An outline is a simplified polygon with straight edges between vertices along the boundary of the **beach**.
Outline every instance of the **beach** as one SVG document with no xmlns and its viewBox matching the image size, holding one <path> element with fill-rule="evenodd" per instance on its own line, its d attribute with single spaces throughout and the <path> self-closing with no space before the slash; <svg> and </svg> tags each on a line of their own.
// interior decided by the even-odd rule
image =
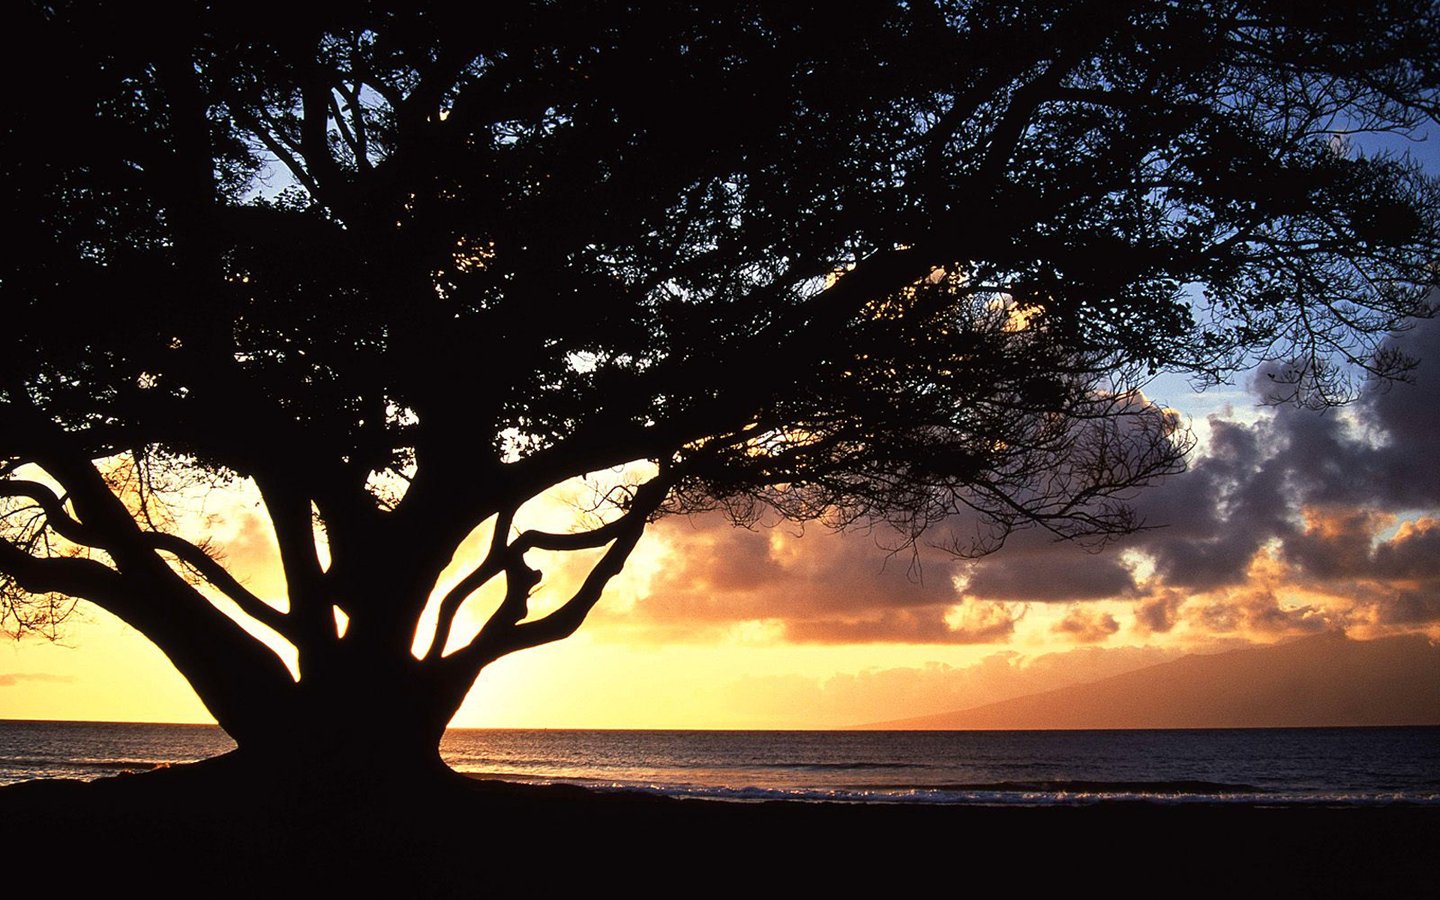
<svg viewBox="0 0 1440 900">
<path fill-rule="evenodd" d="M 263 774 L 234 765 L 233 743 L 215 726 L 0 721 L 0 777 L 16 782 L 0 789 L 0 847 L 10 848 L 10 878 L 102 897 L 124 886 L 199 897 L 381 888 L 408 897 L 571 893 L 603 885 L 643 896 L 686 896 L 708 886 L 744 894 L 935 891 L 1068 895 L 1085 884 L 1112 896 L 1434 896 L 1440 831 L 1440 728 L 1016 732 L 762 732 L 451 730 L 440 747 L 450 768 L 414 781 L 386 769 L 348 777 L 296 773 L 293 760 Z"/>
<path fill-rule="evenodd" d="M 443 785 L 402 795 L 357 789 L 306 796 L 206 776 L 203 766 L 179 766 L 142 775 L 123 775 L 91 782 L 37 781 L 0 789 L 0 845 L 14 849 L 16 878 L 77 892 L 138 886 L 158 895 L 231 896 L 261 891 L 380 889 L 415 896 L 468 896 L 584 890 L 605 885 L 643 896 L 684 896 L 701 889 L 751 893 L 878 890 L 1001 893 L 1073 892 L 1085 884 L 1112 896 L 1189 896 L 1224 892 L 1238 896 L 1434 896 L 1440 807 L 1415 805 L 1357 807 L 1107 802 L 1076 806 L 1018 807 L 816 802 L 733 802 L 675 799 L 624 791 L 598 792 L 567 785 L 525 785 L 456 776 Z"/>
</svg>

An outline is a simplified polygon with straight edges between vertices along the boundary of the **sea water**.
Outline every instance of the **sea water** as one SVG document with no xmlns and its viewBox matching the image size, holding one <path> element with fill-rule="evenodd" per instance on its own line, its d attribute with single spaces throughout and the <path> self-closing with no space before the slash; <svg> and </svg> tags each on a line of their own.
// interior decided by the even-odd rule
<svg viewBox="0 0 1440 900">
<path fill-rule="evenodd" d="M 1084 804 L 1110 801 L 1354 805 L 1411 804 L 1440 805 L 1440 727 L 1357 728 L 924 732 L 826 731 L 638 731 L 494 729 L 450 729 L 442 742 L 442 754 L 452 767 L 467 774 L 516 782 L 575 784 L 597 790 L 635 790 L 671 796 L 740 800 L 776 799 L 1004 805 Z M 196 760 L 226 752 L 235 745 L 215 726 L 0 721 L 0 784 L 54 777 L 89 779 Z"/>
</svg>

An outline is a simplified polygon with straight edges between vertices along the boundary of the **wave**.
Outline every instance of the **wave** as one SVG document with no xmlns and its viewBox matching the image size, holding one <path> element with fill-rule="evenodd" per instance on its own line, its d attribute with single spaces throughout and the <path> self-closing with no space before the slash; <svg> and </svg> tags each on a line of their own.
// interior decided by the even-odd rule
<svg viewBox="0 0 1440 900">
<path fill-rule="evenodd" d="M 76 771 L 95 770 L 146 771 L 189 761 L 190 760 L 158 759 L 95 758 L 41 758 L 5 757 L 0 759 L 0 767 L 29 770 L 59 770 Z"/>
<path fill-rule="evenodd" d="M 605 760 L 587 759 L 583 761 L 549 758 L 495 757 L 458 753 L 444 753 L 446 762 L 456 768 L 476 771 L 518 769 L 541 771 L 572 770 L 580 766 L 593 771 L 634 769 L 639 764 L 656 770 L 679 771 L 694 771 L 698 769 L 727 769 L 765 771 L 820 771 L 919 770 L 943 768 L 939 765 L 912 761 L 886 762 L 874 761 L 835 762 L 813 761 L 758 761 L 750 759 L 716 759 L 707 764 L 691 759 L 673 760 L 631 759 Z"/>
<path fill-rule="evenodd" d="M 827 771 L 832 770 L 874 770 L 897 769 L 919 769 L 936 768 L 934 765 L 909 761 L 893 762 L 873 762 L 746 762 L 743 767 L 752 769 L 801 770 Z"/>
<path fill-rule="evenodd" d="M 735 802 L 823 802 L 853 804 L 899 804 L 1044 807 L 1051 806 L 1084 806 L 1105 804 L 1319 806 L 1440 806 L 1440 792 L 1363 792 L 1349 791 L 1289 792 L 1271 791 L 1244 785 L 1200 782 L 1087 782 L 1068 781 L 977 785 L 874 786 L 830 788 L 796 788 L 619 782 L 596 779 L 550 779 L 542 776 L 496 775 L 499 780 L 538 784 L 566 783 L 605 793 L 638 793 L 680 799 L 704 799 Z"/>
<path fill-rule="evenodd" d="M 1188 795 L 1270 794 L 1274 791 L 1252 785 L 1190 780 L 1162 781 L 1051 780 L 1047 781 L 1008 781 L 988 783 L 910 784 L 884 784 L 855 786 L 860 789 L 895 790 L 931 790 L 957 792 L 1000 792 L 1108 794 L 1123 793 L 1166 795 Z"/>
</svg>

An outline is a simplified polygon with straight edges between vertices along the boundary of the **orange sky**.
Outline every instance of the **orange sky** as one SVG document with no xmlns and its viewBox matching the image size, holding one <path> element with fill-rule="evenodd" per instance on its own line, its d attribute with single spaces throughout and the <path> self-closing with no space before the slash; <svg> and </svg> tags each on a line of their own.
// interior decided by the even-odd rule
<svg viewBox="0 0 1440 900">
<path fill-rule="evenodd" d="M 1202 444 L 1190 471 L 1134 499 L 1147 524 L 1159 526 L 1094 553 L 1026 531 L 985 560 L 963 562 L 925 546 L 917 557 L 886 552 L 896 540 L 883 532 L 832 535 L 819 527 L 736 529 L 715 515 L 663 520 L 652 527 L 581 633 L 563 642 L 505 658 L 483 673 L 455 725 L 532 727 L 830 727 L 938 713 L 1109 676 L 1195 651 L 1215 651 L 1339 629 L 1359 639 L 1418 631 L 1440 639 L 1440 396 L 1440 379 L 1422 367 L 1418 383 L 1367 396 L 1343 414 L 1256 408 L 1254 396 L 1241 389 L 1198 397 L 1157 395 L 1186 407 Z M 0 718 L 206 721 L 208 717 L 184 683 L 139 635 L 92 607 L 81 607 L 56 645 L 30 639 L 0 644 Z M 227 563 L 262 597 L 284 595 L 268 524 L 251 497 L 209 495 L 195 501 Z M 546 573 L 534 614 L 567 595 L 587 568 L 582 557 L 535 553 L 530 560 Z M 1440 327 L 1429 325 L 1407 336 L 1416 355 L 1440 361 Z M 535 506 L 529 514 L 552 521 L 572 515 L 574 488 Z M 490 613 L 480 597 L 468 611 L 474 628 Z M 466 553 L 478 553 L 486 535 L 478 533 Z"/>
</svg>

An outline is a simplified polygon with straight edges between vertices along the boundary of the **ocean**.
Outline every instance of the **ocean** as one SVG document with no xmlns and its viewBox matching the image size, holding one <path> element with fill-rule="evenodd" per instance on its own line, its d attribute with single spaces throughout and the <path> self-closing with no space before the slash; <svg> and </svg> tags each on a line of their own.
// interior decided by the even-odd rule
<svg viewBox="0 0 1440 900">
<path fill-rule="evenodd" d="M 1298 804 L 1365 806 L 1396 804 L 1440 805 L 1440 727 L 1085 731 L 893 732 L 852 731 L 644 731 L 453 729 L 446 733 L 441 752 L 453 768 L 472 775 L 517 782 L 574 784 L 597 790 L 634 790 L 664 795 L 739 801 L 782 799 L 851 802 L 1045 806 L 1108 802 Z M 201 759 L 230 750 L 234 744 L 215 726 L 0 721 L 0 786 L 36 778 L 96 778 Z"/>
</svg>

